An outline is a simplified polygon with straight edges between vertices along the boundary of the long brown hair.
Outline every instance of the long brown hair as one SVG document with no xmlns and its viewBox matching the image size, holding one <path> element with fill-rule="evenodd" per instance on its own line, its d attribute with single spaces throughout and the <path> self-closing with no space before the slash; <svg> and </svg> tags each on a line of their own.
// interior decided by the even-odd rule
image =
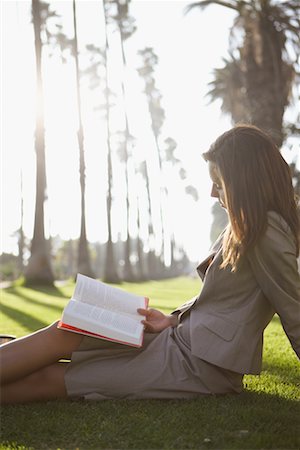
<svg viewBox="0 0 300 450">
<path fill-rule="evenodd" d="M 267 211 L 274 211 L 281 215 L 287 223 L 295 237 L 297 253 L 299 255 L 299 218 L 297 212 L 297 205 L 292 183 L 292 179 L 290 169 L 277 147 L 270 137 L 257 127 L 250 125 L 238 125 L 223 134 L 213 143 L 208 152 L 203 154 L 204 160 L 214 162 L 219 170 L 224 191 L 226 206 L 228 211 L 230 224 L 225 235 L 223 246 L 223 262 L 221 267 L 231 266 L 234 272 L 241 255 L 245 254 L 250 247 L 254 246 L 267 227 Z"/>
</svg>

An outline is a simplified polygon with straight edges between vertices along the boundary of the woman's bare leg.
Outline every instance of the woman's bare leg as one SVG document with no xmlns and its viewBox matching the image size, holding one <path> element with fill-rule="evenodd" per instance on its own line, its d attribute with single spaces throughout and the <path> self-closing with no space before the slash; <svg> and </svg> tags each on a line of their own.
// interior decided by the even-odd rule
<svg viewBox="0 0 300 450">
<path fill-rule="evenodd" d="M 1 386 L 1 404 L 8 404 L 25 403 L 35 401 L 43 401 L 61 398 L 66 398 L 67 394 L 64 379 L 65 372 L 68 365 L 68 363 L 56 363 L 39 370 L 23 378 L 11 383 Z"/>
<path fill-rule="evenodd" d="M 58 329 L 56 322 L 51 325 L 25 337 L 7 343 L 0 346 L 0 378 L 1 384 L 8 384 L 25 377 L 41 369 L 51 365 L 66 357 L 70 357 L 72 352 L 78 348 L 82 339 L 82 335 Z"/>
</svg>

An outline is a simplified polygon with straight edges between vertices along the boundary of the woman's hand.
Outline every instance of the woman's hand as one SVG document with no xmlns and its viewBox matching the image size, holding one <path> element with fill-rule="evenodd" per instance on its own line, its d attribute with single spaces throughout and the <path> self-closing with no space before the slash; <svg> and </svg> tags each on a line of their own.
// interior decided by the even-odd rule
<svg viewBox="0 0 300 450">
<path fill-rule="evenodd" d="M 146 317 L 142 322 L 144 325 L 146 332 L 153 333 L 157 333 L 171 326 L 177 326 L 177 317 L 172 315 L 166 315 L 160 311 L 155 309 L 148 309 L 138 308 L 138 313 Z"/>
</svg>

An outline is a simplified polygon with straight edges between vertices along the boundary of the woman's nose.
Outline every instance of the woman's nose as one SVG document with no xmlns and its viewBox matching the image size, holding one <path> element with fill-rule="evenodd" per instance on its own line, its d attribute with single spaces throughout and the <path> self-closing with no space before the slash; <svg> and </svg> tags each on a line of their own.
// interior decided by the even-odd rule
<svg viewBox="0 0 300 450">
<path fill-rule="evenodd" d="M 218 190 L 216 188 L 214 184 L 212 186 L 211 193 L 211 197 L 215 198 L 219 198 Z"/>
</svg>

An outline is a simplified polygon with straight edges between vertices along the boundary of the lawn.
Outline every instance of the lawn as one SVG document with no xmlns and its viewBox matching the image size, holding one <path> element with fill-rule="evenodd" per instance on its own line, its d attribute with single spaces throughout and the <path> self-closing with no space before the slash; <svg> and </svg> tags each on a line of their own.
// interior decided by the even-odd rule
<svg viewBox="0 0 300 450">
<path fill-rule="evenodd" d="M 144 401 L 113 400 L 98 402 L 60 401 L 1 407 L 1 437 L 0 450 L 13 449 L 19 450 L 32 449 L 38 450 L 47 449 L 75 450 L 106 449 L 269 449 L 300 449 L 300 443 L 300 388 L 299 363 L 282 329 L 279 319 L 275 317 L 265 331 L 264 359 L 263 370 L 261 376 L 248 376 L 244 377 L 245 393 L 236 396 L 204 397 L 193 400 L 150 400 Z M 17 286 L 1 290 L 1 332 L 20 336 L 44 326 L 57 319 L 73 291 L 74 284 L 70 283 L 50 289 L 33 289 Z M 125 283 L 120 287 L 136 293 L 150 296 L 150 305 L 168 312 L 197 293 L 200 287 L 199 279 L 179 278 L 171 280 L 133 284 Z"/>
</svg>

